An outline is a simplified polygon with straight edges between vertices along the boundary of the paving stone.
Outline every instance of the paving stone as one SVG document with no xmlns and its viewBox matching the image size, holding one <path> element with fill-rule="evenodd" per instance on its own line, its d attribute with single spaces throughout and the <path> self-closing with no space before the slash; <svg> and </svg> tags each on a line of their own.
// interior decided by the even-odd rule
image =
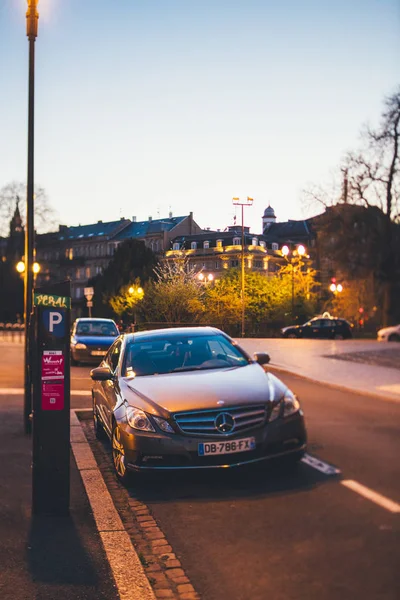
<svg viewBox="0 0 400 600">
<path fill-rule="evenodd" d="M 154 528 L 150 529 L 152 530 L 145 531 L 145 534 L 148 540 L 154 540 L 164 538 L 164 534 L 160 531 L 158 527 Z"/>
<path fill-rule="evenodd" d="M 167 571 L 166 572 L 167 576 L 171 579 L 175 577 L 180 577 L 185 575 L 183 569 L 179 568 L 174 568 Z"/>
<path fill-rule="evenodd" d="M 190 581 L 188 577 L 186 576 L 181 576 L 179 577 L 175 577 L 174 576 L 173 581 L 176 585 L 180 584 L 183 584 L 190 583 Z"/>
<path fill-rule="evenodd" d="M 171 590 L 167 589 L 160 589 L 158 590 L 154 590 L 155 594 L 157 598 L 173 598 L 174 596 L 173 592 Z"/>
<path fill-rule="evenodd" d="M 187 584 L 181 584 L 177 586 L 177 589 L 179 593 L 188 592 L 193 592 L 195 591 L 193 586 L 189 583 L 185 583 Z"/>
<path fill-rule="evenodd" d="M 155 547 L 168 545 L 168 543 L 166 539 L 164 538 L 160 539 L 162 538 L 151 541 L 152 548 L 153 547 Z"/>
<path fill-rule="evenodd" d="M 179 568 L 181 567 L 181 563 L 180 561 L 176 559 L 171 559 L 173 560 L 167 560 L 165 563 L 165 567 L 168 569 L 175 568 Z"/>
<path fill-rule="evenodd" d="M 163 555 L 164 552 L 172 552 L 172 547 L 169 545 L 164 545 L 166 546 L 162 546 L 154 547 L 153 551 L 155 555 Z M 162 559 L 162 556 L 161 557 Z"/>
</svg>

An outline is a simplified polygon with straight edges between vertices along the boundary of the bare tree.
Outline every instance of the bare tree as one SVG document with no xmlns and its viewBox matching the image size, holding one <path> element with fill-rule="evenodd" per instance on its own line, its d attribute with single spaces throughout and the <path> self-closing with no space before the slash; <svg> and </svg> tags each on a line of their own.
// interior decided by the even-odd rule
<svg viewBox="0 0 400 600">
<path fill-rule="evenodd" d="M 8 236 L 10 221 L 13 215 L 18 201 L 21 216 L 23 221 L 25 221 L 26 203 L 26 184 L 14 181 L 7 184 L 0 189 L 0 235 Z M 42 233 L 55 227 L 55 212 L 50 206 L 47 195 L 44 189 L 39 186 L 35 186 L 34 208 L 35 230 Z"/>
<path fill-rule="evenodd" d="M 400 269 L 400 155 L 399 145 L 400 129 L 400 87 L 396 93 L 385 99 L 381 122 L 376 129 L 366 127 L 362 135 L 362 149 L 356 152 L 349 152 L 340 168 L 342 187 L 340 192 L 337 186 L 328 192 L 322 188 L 312 187 L 304 193 L 306 199 L 327 207 L 336 205 L 336 210 L 327 211 L 322 231 L 326 238 L 335 243 L 330 248 L 332 258 L 342 267 L 346 266 L 353 277 L 366 276 L 368 272 L 373 272 L 377 290 L 382 308 L 382 319 L 384 326 L 400 317 L 398 313 Z"/>
</svg>

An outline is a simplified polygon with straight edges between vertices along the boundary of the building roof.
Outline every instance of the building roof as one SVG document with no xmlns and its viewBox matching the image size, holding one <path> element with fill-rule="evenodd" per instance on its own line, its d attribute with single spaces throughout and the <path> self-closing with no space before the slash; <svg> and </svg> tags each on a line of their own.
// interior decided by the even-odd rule
<svg viewBox="0 0 400 600">
<path fill-rule="evenodd" d="M 267 218 L 276 218 L 275 212 L 273 208 L 269 205 L 265 210 L 263 216 Z"/>
<path fill-rule="evenodd" d="M 138 222 L 132 222 L 115 236 L 114 240 L 121 240 L 131 238 L 140 238 L 148 235 L 160 233 L 171 230 L 188 217 L 186 216 L 180 216 L 178 217 L 174 217 L 159 219 L 155 219 Z"/>
<path fill-rule="evenodd" d="M 108 238 L 113 237 L 121 228 L 125 228 L 131 221 L 127 219 L 122 218 L 118 221 L 106 222 L 99 221 L 95 224 L 72 226 L 60 226 L 58 240 L 73 240 L 86 239 L 96 237 L 102 237 L 104 236 Z"/>
<path fill-rule="evenodd" d="M 264 237 L 270 242 L 278 242 L 276 243 L 285 242 L 296 242 L 301 241 L 315 237 L 314 234 L 306 220 L 302 220 L 298 221 L 294 220 L 290 220 L 286 222 L 272 223 L 264 230 Z"/>
</svg>

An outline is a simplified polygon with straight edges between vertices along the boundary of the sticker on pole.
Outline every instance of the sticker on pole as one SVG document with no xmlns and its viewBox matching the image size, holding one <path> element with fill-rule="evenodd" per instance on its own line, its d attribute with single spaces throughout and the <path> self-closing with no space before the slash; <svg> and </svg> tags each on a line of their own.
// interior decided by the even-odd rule
<svg viewBox="0 0 400 600">
<path fill-rule="evenodd" d="M 64 311 L 60 310 L 52 309 L 44 309 L 42 315 L 43 323 L 45 328 L 48 333 L 57 338 L 61 338 L 65 336 L 65 315 Z"/>
<path fill-rule="evenodd" d="M 42 399 L 41 406 L 42 410 L 64 410 L 64 382 L 42 382 Z"/>
<path fill-rule="evenodd" d="M 44 350 L 42 355 L 41 376 L 41 380 L 57 380 L 64 379 L 65 369 L 65 362 L 62 350 Z"/>
</svg>

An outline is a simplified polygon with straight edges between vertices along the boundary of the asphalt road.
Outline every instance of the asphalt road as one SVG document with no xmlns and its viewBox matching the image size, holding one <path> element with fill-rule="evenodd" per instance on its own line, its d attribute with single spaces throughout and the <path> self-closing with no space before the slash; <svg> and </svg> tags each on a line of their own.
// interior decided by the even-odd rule
<svg viewBox="0 0 400 600">
<path fill-rule="evenodd" d="M 137 479 L 131 493 L 148 505 L 203 600 L 303 600 L 396 600 L 400 597 L 399 556 L 400 515 L 377 503 L 378 495 L 369 499 L 342 484 L 350 480 L 400 504 L 399 458 L 400 452 L 400 405 L 363 395 L 340 391 L 284 374 L 278 375 L 300 396 L 305 413 L 309 436 L 309 454 L 340 470 L 339 474 L 326 474 L 302 462 L 297 472 L 287 473 L 277 466 L 223 473 L 167 475 Z M 72 368 L 72 390 L 90 390 L 89 367 Z M 89 395 L 72 395 L 72 407 L 88 406 Z"/>
</svg>

